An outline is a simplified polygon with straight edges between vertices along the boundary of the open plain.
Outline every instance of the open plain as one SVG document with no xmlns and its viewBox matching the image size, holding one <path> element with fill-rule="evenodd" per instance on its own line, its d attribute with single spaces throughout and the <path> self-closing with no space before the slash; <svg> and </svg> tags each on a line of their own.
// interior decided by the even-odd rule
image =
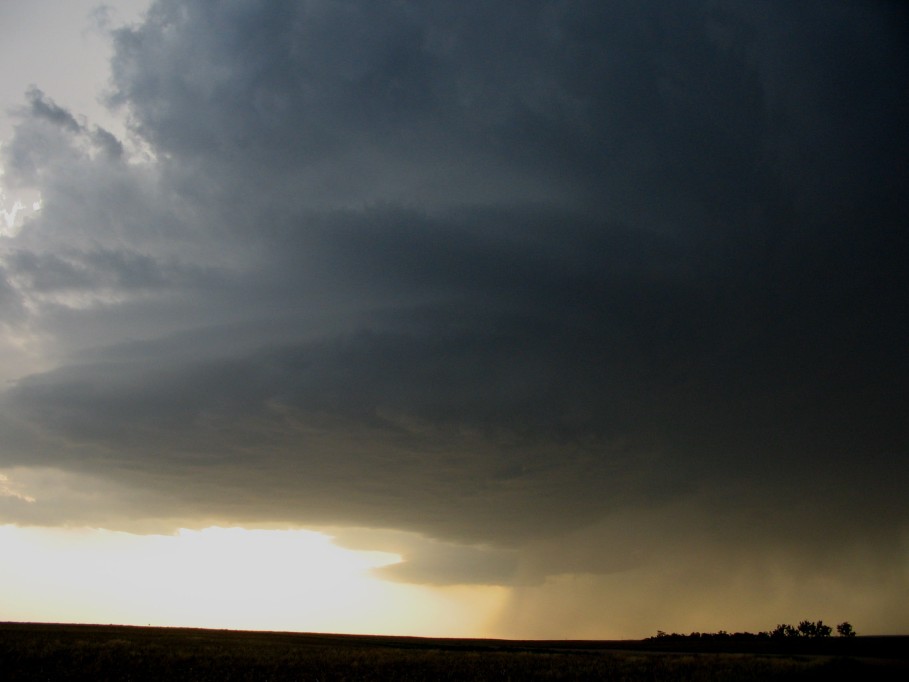
<svg viewBox="0 0 909 682">
<path fill-rule="evenodd" d="M 629 641 L 533 641 L 391 637 L 97 625 L 2 623 L 0 627 L 0 678 L 7 680 L 320 680 L 660 680 L 820 680 L 832 679 L 903 680 L 909 670 L 909 637 L 863 637 L 799 643 L 695 642 L 660 642 L 653 639 Z"/>
</svg>

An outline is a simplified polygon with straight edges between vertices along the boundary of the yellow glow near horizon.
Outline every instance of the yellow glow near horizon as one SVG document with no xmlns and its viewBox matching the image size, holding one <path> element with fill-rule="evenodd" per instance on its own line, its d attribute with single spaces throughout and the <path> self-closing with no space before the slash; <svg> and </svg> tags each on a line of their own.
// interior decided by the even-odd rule
<svg viewBox="0 0 909 682">
<path fill-rule="evenodd" d="M 303 530 L 253 530 L 212 527 L 200 531 L 182 530 L 174 536 L 140 535 L 96 529 L 59 529 L 0 526 L 0 620 L 136 624 L 223 628 L 439 636 L 483 636 L 507 595 L 505 588 L 474 586 L 440 588 L 387 582 L 369 574 L 372 569 L 401 560 L 391 553 L 343 549 L 333 544 L 329 535 Z"/>
</svg>

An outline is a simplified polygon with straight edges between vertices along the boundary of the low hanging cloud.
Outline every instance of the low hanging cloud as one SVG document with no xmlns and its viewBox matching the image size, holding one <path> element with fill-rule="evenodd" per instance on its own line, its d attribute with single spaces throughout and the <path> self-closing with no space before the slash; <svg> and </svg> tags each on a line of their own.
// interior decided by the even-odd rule
<svg viewBox="0 0 909 682">
<path fill-rule="evenodd" d="M 119 140 L 33 88 L 3 158 L 8 182 L 40 189 L 45 205 L 0 251 L 0 330 L 40 346 L 42 371 L 15 373 L 0 397 L 1 466 L 23 478 L 41 471 L 98 485 L 96 502 L 54 503 L 37 489 L 1 499 L 4 521 L 171 528 L 216 523 L 388 529 L 424 539 L 403 544 L 410 562 L 382 569 L 393 580 L 538 585 L 565 575 L 625 575 L 674 561 L 694 566 L 697 551 L 742 567 L 759 554 L 807 565 L 843 545 L 891 570 L 906 558 L 891 549 L 905 533 L 907 328 L 905 117 L 905 12 L 890 5 L 827 6 L 528 2 L 508 9 L 484 3 L 211 3 L 158 0 L 138 25 L 115 30 L 109 103 L 124 115 L 141 146 Z"/>
</svg>

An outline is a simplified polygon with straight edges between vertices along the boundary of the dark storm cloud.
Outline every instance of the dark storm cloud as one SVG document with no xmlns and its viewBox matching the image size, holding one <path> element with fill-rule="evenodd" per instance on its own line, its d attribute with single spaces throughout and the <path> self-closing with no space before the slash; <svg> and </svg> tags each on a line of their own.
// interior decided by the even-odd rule
<svg viewBox="0 0 909 682">
<path fill-rule="evenodd" d="M 905 13 L 891 5 L 640 3 L 522 3 L 509 9 L 488 3 L 210 3 L 160 1 L 140 25 L 115 33 L 111 103 L 124 109 L 150 160 L 130 163 L 120 139 L 88 127 L 36 90 L 5 156 L 9 174 L 41 185 L 47 207 L 2 253 L 11 295 L 28 303 L 30 329 L 52 339 L 59 367 L 21 379 L 3 395 L 4 428 L 16 435 L 2 455 L 7 465 L 56 467 L 144 491 L 127 517 L 383 527 L 416 532 L 441 541 L 409 548 L 412 561 L 386 571 L 404 580 L 534 583 L 561 573 L 616 573 L 688 552 L 684 542 L 667 542 L 669 527 L 714 554 L 822 557 L 841 543 L 897 562 L 885 549 L 905 527 L 907 322 L 906 108 L 899 96 L 906 78 Z"/>
</svg>

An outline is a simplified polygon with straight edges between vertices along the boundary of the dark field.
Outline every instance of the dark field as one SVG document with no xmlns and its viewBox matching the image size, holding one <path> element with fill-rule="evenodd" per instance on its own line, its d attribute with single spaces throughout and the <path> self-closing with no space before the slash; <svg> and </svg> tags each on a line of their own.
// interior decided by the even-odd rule
<svg viewBox="0 0 909 682">
<path fill-rule="evenodd" d="M 909 637 L 863 637 L 812 642 L 775 650 L 733 643 L 678 645 L 672 650 L 651 640 L 612 642 L 466 640 L 205 630 L 197 629 L 0 623 L 0 680 L 320 680 L 668 680 L 825 680 L 830 679 L 883 680 L 909 680 Z"/>
</svg>

